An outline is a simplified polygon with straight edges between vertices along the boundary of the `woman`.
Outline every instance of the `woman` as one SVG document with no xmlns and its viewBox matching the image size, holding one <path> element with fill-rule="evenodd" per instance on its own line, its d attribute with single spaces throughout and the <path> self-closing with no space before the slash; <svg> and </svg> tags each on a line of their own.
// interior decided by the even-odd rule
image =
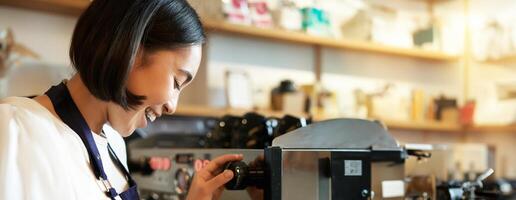
<svg viewBox="0 0 516 200">
<path fill-rule="evenodd" d="M 77 73 L 71 79 L 51 88 L 44 95 L 31 99 L 13 97 L 0 100 L 0 199 L 138 199 L 136 185 L 127 172 L 126 165 L 125 145 L 122 138 L 128 136 L 137 128 L 144 127 L 162 114 L 172 114 L 175 110 L 180 92 L 193 80 L 200 64 L 202 44 L 205 39 L 202 26 L 196 13 L 185 0 L 95 0 L 79 18 L 73 34 L 70 51 L 70 58 Z M 225 162 L 242 160 L 242 155 L 225 155 L 215 159 L 195 175 L 187 199 L 216 199 L 221 195 L 223 185 L 233 177 L 232 171 L 220 171 Z"/>
</svg>

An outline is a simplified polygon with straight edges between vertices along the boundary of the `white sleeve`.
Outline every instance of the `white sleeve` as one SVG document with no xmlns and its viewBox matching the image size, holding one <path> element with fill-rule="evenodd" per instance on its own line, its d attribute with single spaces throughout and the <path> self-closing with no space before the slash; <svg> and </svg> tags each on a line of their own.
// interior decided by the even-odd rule
<svg viewBox="0 0 516 200">
<path fill-rule="evenodd" d="M 23 190 L 21 173 L 17 163 L 18 152 L 19 128 L 17 125 L 13 116 L 13 110 L 11 106 L 6 104 L 0 104 L 0 174 L 0 199 L 22 199 Z"/>
<path fill-rule="evenodd" d="M 63 171 L 59 166 L 58 158 L 59 152 L 56 152 L 55 141 L 53 137 L 48 137 L 53 130 L 49 128 L 29 114 L 30 111 L 7 104 L 0 104 L 0 199 L 18 200 L 27 199 L 38 199 L 45 200 L 70 198 L 72 192 L 68 183 L 59 178 L 59 173 Z"/>
</svg>

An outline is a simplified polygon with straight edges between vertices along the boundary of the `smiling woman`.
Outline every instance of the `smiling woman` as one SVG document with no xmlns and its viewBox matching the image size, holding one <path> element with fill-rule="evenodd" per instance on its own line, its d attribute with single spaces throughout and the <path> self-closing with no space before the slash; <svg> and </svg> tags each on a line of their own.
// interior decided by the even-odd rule
<svg viewBox="0 0 516 200">
<path fill-rule="evenodd" d="M 75 68 L 76 68 L 88 89 L 99 99 L 107 101 L 112 101 L 127 109 L 140 104 L 145 97 L 126 90 L 126 83 L 128 75 L 133 67 L 139 50 L 144 56 L 160 50 L 173 50 L 183 47 L 189 47 L 201 44 L 205 38 L 202 26 L 196 13 L 185 1 L 135 1 L 125 4 L 114 1 L 94 1 L 80 18 L 73 35 L 70 51 L 70 57 Z"/>
<path fill-rule="evenodd" d="M 180 93 L 194 78 L 200 65 L 202 48 L 205 37 L 201 23 L 197 14 L 185 0 L 128 0 L 124 1 L 102 0 L 95 0 L 80 17 L 73 34 L 70 52 L 70 58 L 77 73 L 68 80 L 50 89 L 45 94 L 32 99 L 13 97 L 0 100 L 0 190 L 0 199 L 139 199 L 136 185 L 127 170 L 125 147 L 121 136 L 128 136 L 137 128 L 144 127 L 162 114 L 171 114 L 175 111 Z M 194 177 L 189 193 L 188 199 L 217 199 L 222 191 L 222 186 L 234 176 L 230 171 L 221 172 L 220 168 L 227 162 L 243 159 L 241 155 L 227 155 L 215 159 Z"/>
<path fill-rule="evenodd" d="M 140 102 L 141 104 L 125 110 L 120 106 L 115 106 L 113 112 L 114 116 L 109 116 L 112 127 L 120 127 L 120 132 L 126 131 L 132 132 L 135 127 L 128 127 L 125 125 L 133 125 L 141 129 L 146 126 L 145 116 L 152 121 L 163 114 L 171 114 L 175 111 L 181 90 L 189 84 L 193 79 L 200 64 L 201 56 L 201 46 L 196 45 L 189 47 L 185 47 L 173 50 L 164 50 L 156 51 L 151 53 L 147 52 L 139 61 L 135 63 L 135 67 L 129 75 L 127 83 L 127 90 L 132 92 L 141 96 L 145 96 L 145 99 Z M 139 123 L 126 123 L 140 119 Z"/>
</svg>

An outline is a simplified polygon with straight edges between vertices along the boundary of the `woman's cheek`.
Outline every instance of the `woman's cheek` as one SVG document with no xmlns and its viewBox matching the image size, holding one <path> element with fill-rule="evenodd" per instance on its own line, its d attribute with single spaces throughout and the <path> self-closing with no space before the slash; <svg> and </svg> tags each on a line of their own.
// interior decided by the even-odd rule
<svg viewBox="0 0 516 200">
<path fill-rule="evenodd" d="M 152 92 L 152 96 L 148 96 L 149 104 L 149 105 L 160 106 L 167 103 L 173 103 L 171 102 L 177 103 L 178 93 L 178 91 L 172 87 L 163 87 L 161 88 L 157 88 Z"/>
</svg>

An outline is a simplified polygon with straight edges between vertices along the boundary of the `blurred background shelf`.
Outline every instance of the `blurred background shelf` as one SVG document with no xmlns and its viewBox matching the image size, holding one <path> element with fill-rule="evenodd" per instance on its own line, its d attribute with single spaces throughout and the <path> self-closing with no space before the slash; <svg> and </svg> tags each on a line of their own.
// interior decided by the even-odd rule
<svg viewBox="0 0 516 200">
<path fill-rule="evenodd" d="M 233 24 L 221 21 L 211 20 L 203 20 L 203 23 L 209 32 L 216 32 L 234 34 L 254 37 L 273 40 L 297 43 L 302 44 L 341 49 L 348 50 L 370 52 L 377 53 L 422 59 L 441 61 L 454 61 L 458 60 L 458 56 L 449 55 L 441 52 L 425 50 L 413 48 L 413 49 L 389 46 L 385 45 L 377 44 L 371 42 L 337 39 L 314 36 L 309 35 L 305 33 L 268 28 L 261 28 L 252 26 Z"/>
<path fill-rule="evenodd" d="M 506 56 L 496 59 L 489 59 L 485 61 L 483 61 L 484 63 L 493 64 L 497 64 L 512 63 L 516 62 L 516 55 L 509 55 L 511 56 Z"/>
<path fill-rule="evenodd" d="M 459 57 L 441 52 L 418 49 L 410 49 L 377 44 L 370 42 L 346 40 L 312 36 L 305 33 L 275 29 L 260 28 L 252 26 L 233 24 L 219 20 L 211 20 L 205 19 L 203 23 L 208 32 L 238 35 L 260 39 L 309 45 L 316 47 L 326 47 L 347 50 L 376 53 L 411 58 L 428 60 L 433 61 L 447 62 L 458 61 Z M 449 124 L 437 122 L 407 122 L 385 121 L 387 127 L 394 130 L 405 130 L 437 132 L 516 132 L 516 125 L 511 125 L 503 126 L 499 125 L 491 126 L 463 126 L 456 124 Z M 89 4 L 90 0 L 25 0 L 21 1 L 13 0 L 0 0 L 0 5 L 3 5 L 27 9 L 43 11 L 60 14 L 71 15 L 78 16 Z M 225 114 L 241 115 L 246 113 L 250 110 L 238 109 L 214 108 L 191 106 L 180 106 L 176 114 L 185 115 L 206 116 L 219 117 Z M 516 55 L 494 60 L 489 60 L 484 62 L 497 63 L 512 62 L 516 61 Z M 257 110 L 256 112 L 267 116 L 282 117 L 284 113 L 267 110 Z M 433 0 L 428 2 L 441 2 Z"/>
<path fill-rule="evenodd" d="M 178 109 L 174 115 L 189 116 L 219 117 L 226 115 L 232 115 L 241 116 L 249 112 L 255 112 L 259 114 L 263 115 L 267 117 L 276 117 L 281 118 L 286 114 L 278 111 L 264 110 L 254 110 L 225 108 L 204 107 L 200 106 L 179 106 Z M 460 132 L 464 130 L 462 126 L 458 124 L 453 124 L 438 122 L 407 122 L 383 120 L 385 121 L 381 121 L 390 129 L 395 130 L 410 130 L 417 131 L 440 132 Z M 322 116 L 313 117 L 315 121 L 320 121 L 330 119 Z M 487 126 L 485 130 L 490 130 Z"/>
<path fill-rule="evenodd" d="M 249 112 L 255 112 L 259 114 L 263 115 L 267 117 L 275 117 L 282 118 L 286 113 L 269 110 L 251 110 L 245 109 L 223 108 L 210 107 L 200 106 L 192 106 L 187 105 L 183 106 L 179 106 L 174 114 L 174 115 L 191 116 L 215 117 L 221 117 L 225 115 L 230 115 L 241 116 Z"/>
<path fill-rule="evenodd" d="M 456 132 L 454 133 L 463 132 L 476 132 L 493 133 L 497 132 L 502 133 L 516 133 L 516 125 L 477 125 L 465 126 L 458 124 L 430 121 L 423 122 L 409 121 L 380 120 L 391 130 L 411 131 L 432 132 L 444 132 L 449 133 Z M 269 117 L 274 117 L 281 118 L 286 114 L 280 111 L 264 110 L 252 110 L 244 109 L 222 108 L 195 106 L 190 106 L 186 105 L 184 106 L 179 106 L 174 115 L 189 116 L 217 117 L 221 117 L 225 115 L 230 115 L 241 116 L 249 112 L 254 112 Z M 316 121 L 320 121 L 330 119 L 323 116 L 317 116 L 313 118 Z M 304 116 L 308 118 L 308 115 Z"/>
<path fill-rule="evenodd" d="M 277 29 L 260 28 L 252 26 L 232 24 L 222 21 L 205 19 L 203 23 L 208 32 L 216 32 L 240 35 L 279 41 L 290 42 L 301 44 L 312 45 L 319 47 L 327 47 L 348 50 L 377 53 L 405 57 L 438 61 L 449 62 L 458 60 L 458 56 L 449 55 L 442 52 L 425 50 L 414 48 L 403 48 L 377 44 L 370 42 L 329 38 L 313 36 L 300 32 L 288 31 Z M 5 5 L 29 9 L 51 12 L 70 15 L 79 15 L 88 5 L 91 2 L 87 0 L 25 0 L 21 1 L 17 0 L 0 0 L 0 5 Z"/>
<path fill-rule="evenodd" d="M 512 124 L 513 125 L 476 125 L 464 127 L 467 132 L 484 132 L 495 133 L 516 133 L 516 125 Z"/>
</svg>

